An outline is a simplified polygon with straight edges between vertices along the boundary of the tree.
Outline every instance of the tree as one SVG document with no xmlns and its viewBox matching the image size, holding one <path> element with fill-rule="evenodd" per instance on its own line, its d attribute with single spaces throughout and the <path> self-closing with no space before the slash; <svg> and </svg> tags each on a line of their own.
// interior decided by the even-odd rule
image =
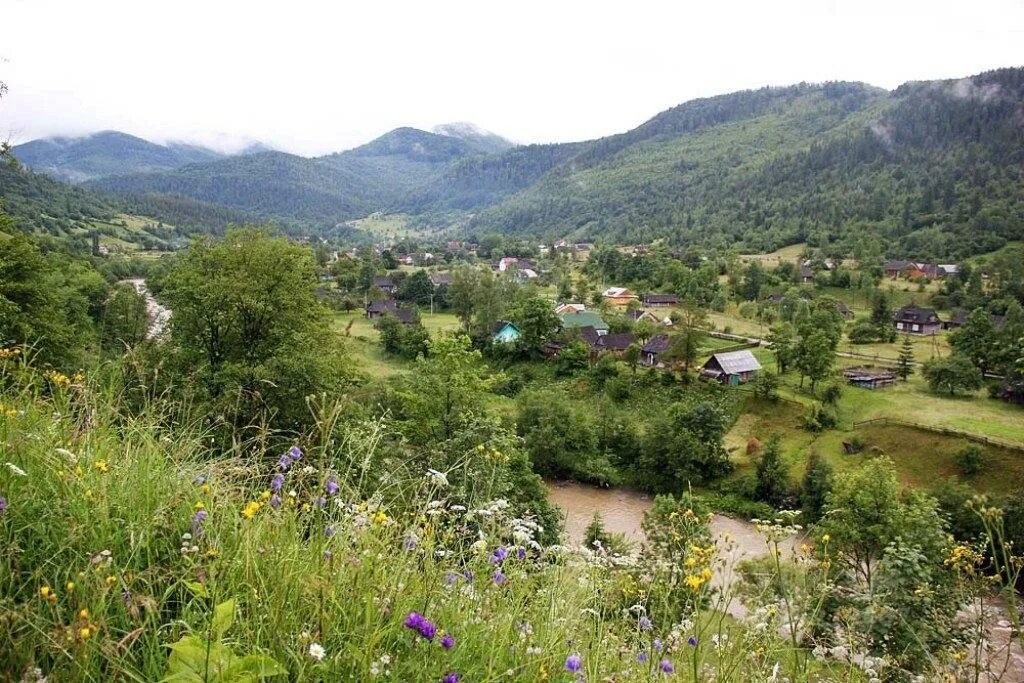
<svg viewBox="0 0 1024 683">
<path fill-rule="evenodd" d="M 779 376 L 775 373 L 769 370 L 763 370 L 758 374 L 753 383 L 753 387 L 754 395 L 761 399 L 773 401 L 777 401 L 779 397 L 778 392 L 780 384 Z"/>
<path fill-rule="evenodd" d="M 732 467 L 722 441 L 729 425 L 729 420 L 724 410 L 710 401 L 703 401 L 692 405 L 679 404 L 670 409 L 666 415 L 655 421 L 645 436 L 643 451 L 637 461 L 638 471 L 636 475 L 641 484 L 653 491 L 679 491 L 690 483 L 701 484 L 711 481 L 728 473 Z"/>
<path fill-rule="evenodd" d="M 970 360 L 954 352 L 949 358 L 936 357 L 926 361 L 922 367 L 922 373 L 933 392 L 946 392 L 951 396 L 962 391 L 973 391 L 979 389 L 982 385 L 982 375 Z"/>
<path fill-rule="evenodd" d="M 761 289 L 766 282 L 767 277 L 765 272 L 759 261 L 755 260 L 749 263 L 744 271 L 738 291 L 739 295 L 744 299 L 749 301 L 753 301 L 759 298 Z"/>
<path fill-rule="evenodd" d="M 914 357 L 912 341 L 908 335 L 904 335 L 900 350 L 898 355 L 896 373 L 905 382 L 914 371 L 913 364 Z"/>
<path fill-rule="evenodd" d="M 150 320 L 145 299 L 134 287 L 128 284 L 122 284 L 112 288 L 105 303 L 100 334 L 101 347 L 105 353 L 118 356 L 142 342 L 146 339 L 150 325 Z"/>
<path fill-rule="evenodd" d="M 519 331 L 520 335 L 516 343 L 517 348 L 524 357 L 536 357 L 540 356 L 545 345 L 553 338 L 560 328 L 560 321 L 548 301 L 538 296 L 528 295 L 523 297 L 512 306 L 508 313 L 509 318 Z"/>
<path fill-rule="evenodd" d="M 434 286 L 425 270 L 420 269 L 404 279 L 399 287 L 397 298 L 420 306 L 429 306 L 434 293 Z"/>
<path fill-rule="evenodd" d="M 773 351 L 780 374 L 784 374 L 792 366 L 796 359 L 796 346 L 792 326 L 787 323 L 782 324 L 772 327 L 766 339 L 769 348 Z"/>
<path fill-rule="evenodd" d="M 771 435 L 763 451 L 756 464 L 756 483 L 755 494 L 757 498 L 773 506 L 778 507 L 785 497 L 788 486 L 786 471 L 781 455 L 781 439 L 777 433 Z"/>
<path fill-rule="evenodd" d="M 828 376 L 832 369 L 835 358 L 835 350 L 828 335 L 824 330 L 817 329 L 809 335 L 801 338 L 797 344 L 796 351 L 795 364 L 801 375 L 801 385 L 805 376 L 811 380 L 811 392 L 815 389 L 817 382 Z"/>
<path fill-rule="evenodd" d="M 170 324 L 178 373 L 195 376 L 197 383 L 178 377 L 177 386 L 194 386 L 200 393 L 195 397 L 231 426 L 243 427 L 262 417 L 278 427 L 297 428 L 311 420 L 305 401 L 308 395 L 340 390 L 348 381 L 347 368 L 337 344 L 331 339 L 326 311 L 315 297 L 316 277 L 312 251 L 262 228 L 229 229 L 222 239 L 200 238 L 178 259 L 164 280 L 162 293 L 173 312 Z"/>
<path fill-rule="evenodd" d="M 559 351 L 555 358 L 556 375 L 561 376 L 572 376 L 580 374 L 586 370 L 588 366 L 590 353 L 588 345 L 582 339 L 575 339 Z"/>
<path fill-rule="evenodd" d="M 475 306 L 474 294 L 479 280 L 479 271 L 468 267 L 459 267 L 453 273 L 453 281 L 449 290 L 448 300 L 450 307 L 462 324 L 464 331 L 469 332 Z"/>
<path fill-rule="evenodd" d="M 824 511 L 827 497 L 832 489 L 833 481 L 833 471 L 828 462 L 819 455 L 816 451 L 812 451 L 807 461 L 806 467 L 802 481 L 800 500 L 803 514 L 809 522 L 817 522 L 821 517 Z"/>
<path fill-rule="evenodd" d="M 412 393 L 411 413 L 418 434 L 438 440 L 448 439 L 455 433 L 459 424 L 468 414 L 480 411 L 485 392 L 490 388 L 494 380 L 481 360 L 480 351 L 472 349 L 471 339 L 463 334 L 443 333 L 428 342 L 429 353 L 418 357 L 415 371 L 411 373 L 408 380 Z"/>
<path fill-rule="evenodd" d="M 997 361 L 998 351 L 998 339 L 988 311 L 979 307 L 972 311 L 963 326 L 949 334 L 949 342 L 957 354 L 967 359 L 984 374 Z"/>
</svg>

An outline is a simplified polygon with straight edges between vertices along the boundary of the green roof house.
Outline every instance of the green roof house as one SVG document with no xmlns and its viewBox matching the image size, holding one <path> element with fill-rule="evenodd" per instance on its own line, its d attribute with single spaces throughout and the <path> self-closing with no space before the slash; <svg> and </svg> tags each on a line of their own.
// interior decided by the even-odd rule
<svg viewBox="0 0 1024 683">
<path fill-rule="evenodd" d="M 498 324 L 497 332 L 492 336 L 492 343 L 499 344 L 503 344 L 514 343 L 520 338 L 521 334 L 517 327 L 512 322 L 503 321 Z"/>
<path fill-rule="evenodd" d="M 601 335 L 606 334 L 609 329 L 608 324 L 603 320 L 599 314 L 587 311 L 570 311 L 564 313 L 560 316 L 563 329 L 573 329 L 585 327 L 592 327 Z"/>
</svg>

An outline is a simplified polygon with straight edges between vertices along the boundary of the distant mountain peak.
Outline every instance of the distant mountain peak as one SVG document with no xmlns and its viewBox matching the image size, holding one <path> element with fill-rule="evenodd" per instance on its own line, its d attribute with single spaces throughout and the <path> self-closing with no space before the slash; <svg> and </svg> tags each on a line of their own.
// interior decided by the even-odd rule
<svg viewBox="0 0 1024 683">
<path fill-rule="evenodd" d="M 433 133 L 462 140 L 470 143 L 482 151 L 489 153 L 500 152 L 516 146 L 513 142 L 497 134 L 482 128 L 470 122 L 463 121 L 440 124 L 431 129 Z"/>
</svg>

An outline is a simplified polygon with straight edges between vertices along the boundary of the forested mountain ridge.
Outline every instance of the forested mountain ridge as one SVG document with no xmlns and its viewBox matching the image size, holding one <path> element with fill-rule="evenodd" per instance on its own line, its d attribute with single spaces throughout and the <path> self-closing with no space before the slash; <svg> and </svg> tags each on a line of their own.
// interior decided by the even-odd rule
<svg viewBox="0 0 1024 683">
<path fill-rule="evenodd" d="M 219 152 L 201 146 L 181 143 L 157 144 L 119 131 L 103 131 L 80 137 L 53 137 L 34 140 L 13 147 L 12 152 L 19 161 L 30 168 L 68 182 L 76 183 L 108 175 L 168 170 L 189 164 L 214 160 L 225 156 Z"/>
<path fill-rule="evenodd" d="M 760 251 L 799 241 L 849 241 L 868 233 L 885 240 L 889 249 L 922 258 L 953 258 L 1024 237 L 1024 69 L 1003 69 L 964 79 L 906 84 L 889 94 L 860 84 L 831 84 L 753 91 L 691 102 L 664 113 L 628 133 L 595 141 L 524 190 L 477 214 L 470 226 L 473 230 L 561 235 L 639 242 L 665 237 L 676 243 L 700 242 Z"/>
</svg>

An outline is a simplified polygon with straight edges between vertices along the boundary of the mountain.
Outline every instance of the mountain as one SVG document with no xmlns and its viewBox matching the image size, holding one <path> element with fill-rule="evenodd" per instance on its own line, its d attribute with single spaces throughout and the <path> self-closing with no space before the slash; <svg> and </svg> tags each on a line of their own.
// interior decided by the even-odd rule
<svg viewBox="0 0 1024 683">
<path fill-rule="evenodd" d="M 435 126 L 432 130 L 433 133 L 462 140 L 472 145 L 479 151 L 485 154 L 490 154 L 502 152 L 516 146 L 514 143 L 492 132 L 483 129 L 469 122 L 454 122 Z"/>
<path fill-rule="evenodd" d="M 191 163 L 210 161 L 222 157 L 221 153 L 199 146 L 181 143 L 162 145 L 116 131 L 104 131 L 81 137 L 52 137 L 35 140 L 13 147 L 12 152 L 17 159 L 30 168 L 68 182 L 77 183 L 107 175 L 169 170 Z"/>
<path fill-rule="evenodd" d="M 768 250 L 796 242 L 853 244 L 871 238 L 887 253 L 927 258 L 954 258 L 997 248 L 1007 241 L 1024 239 L 1024 69 L 1001 69 L 962 79 L 909 83 L 889 92 L 854 82 L 763 89 L 692 101 L 662 113 L 632 131 L 577 145 L 575 149 L 518 148 L 486 160 L 489 167 L 503 171 L 499 179 L 467 173 L 461 185 L 447 178 L 419 194 L 432 200 L 417 207 L 422 211 L 447 209 L 453 201 L 502 197 L 497 203 L 479 206 L 468 228 L 478 233 L 493 232 L 646 242 L 663 237 L 674 244 L 698 244 L 746 250 Z M 544 169 L 546 159 L 566 157 L 527 185 L 510 193 L 525 168 Z"/>
</svg>

